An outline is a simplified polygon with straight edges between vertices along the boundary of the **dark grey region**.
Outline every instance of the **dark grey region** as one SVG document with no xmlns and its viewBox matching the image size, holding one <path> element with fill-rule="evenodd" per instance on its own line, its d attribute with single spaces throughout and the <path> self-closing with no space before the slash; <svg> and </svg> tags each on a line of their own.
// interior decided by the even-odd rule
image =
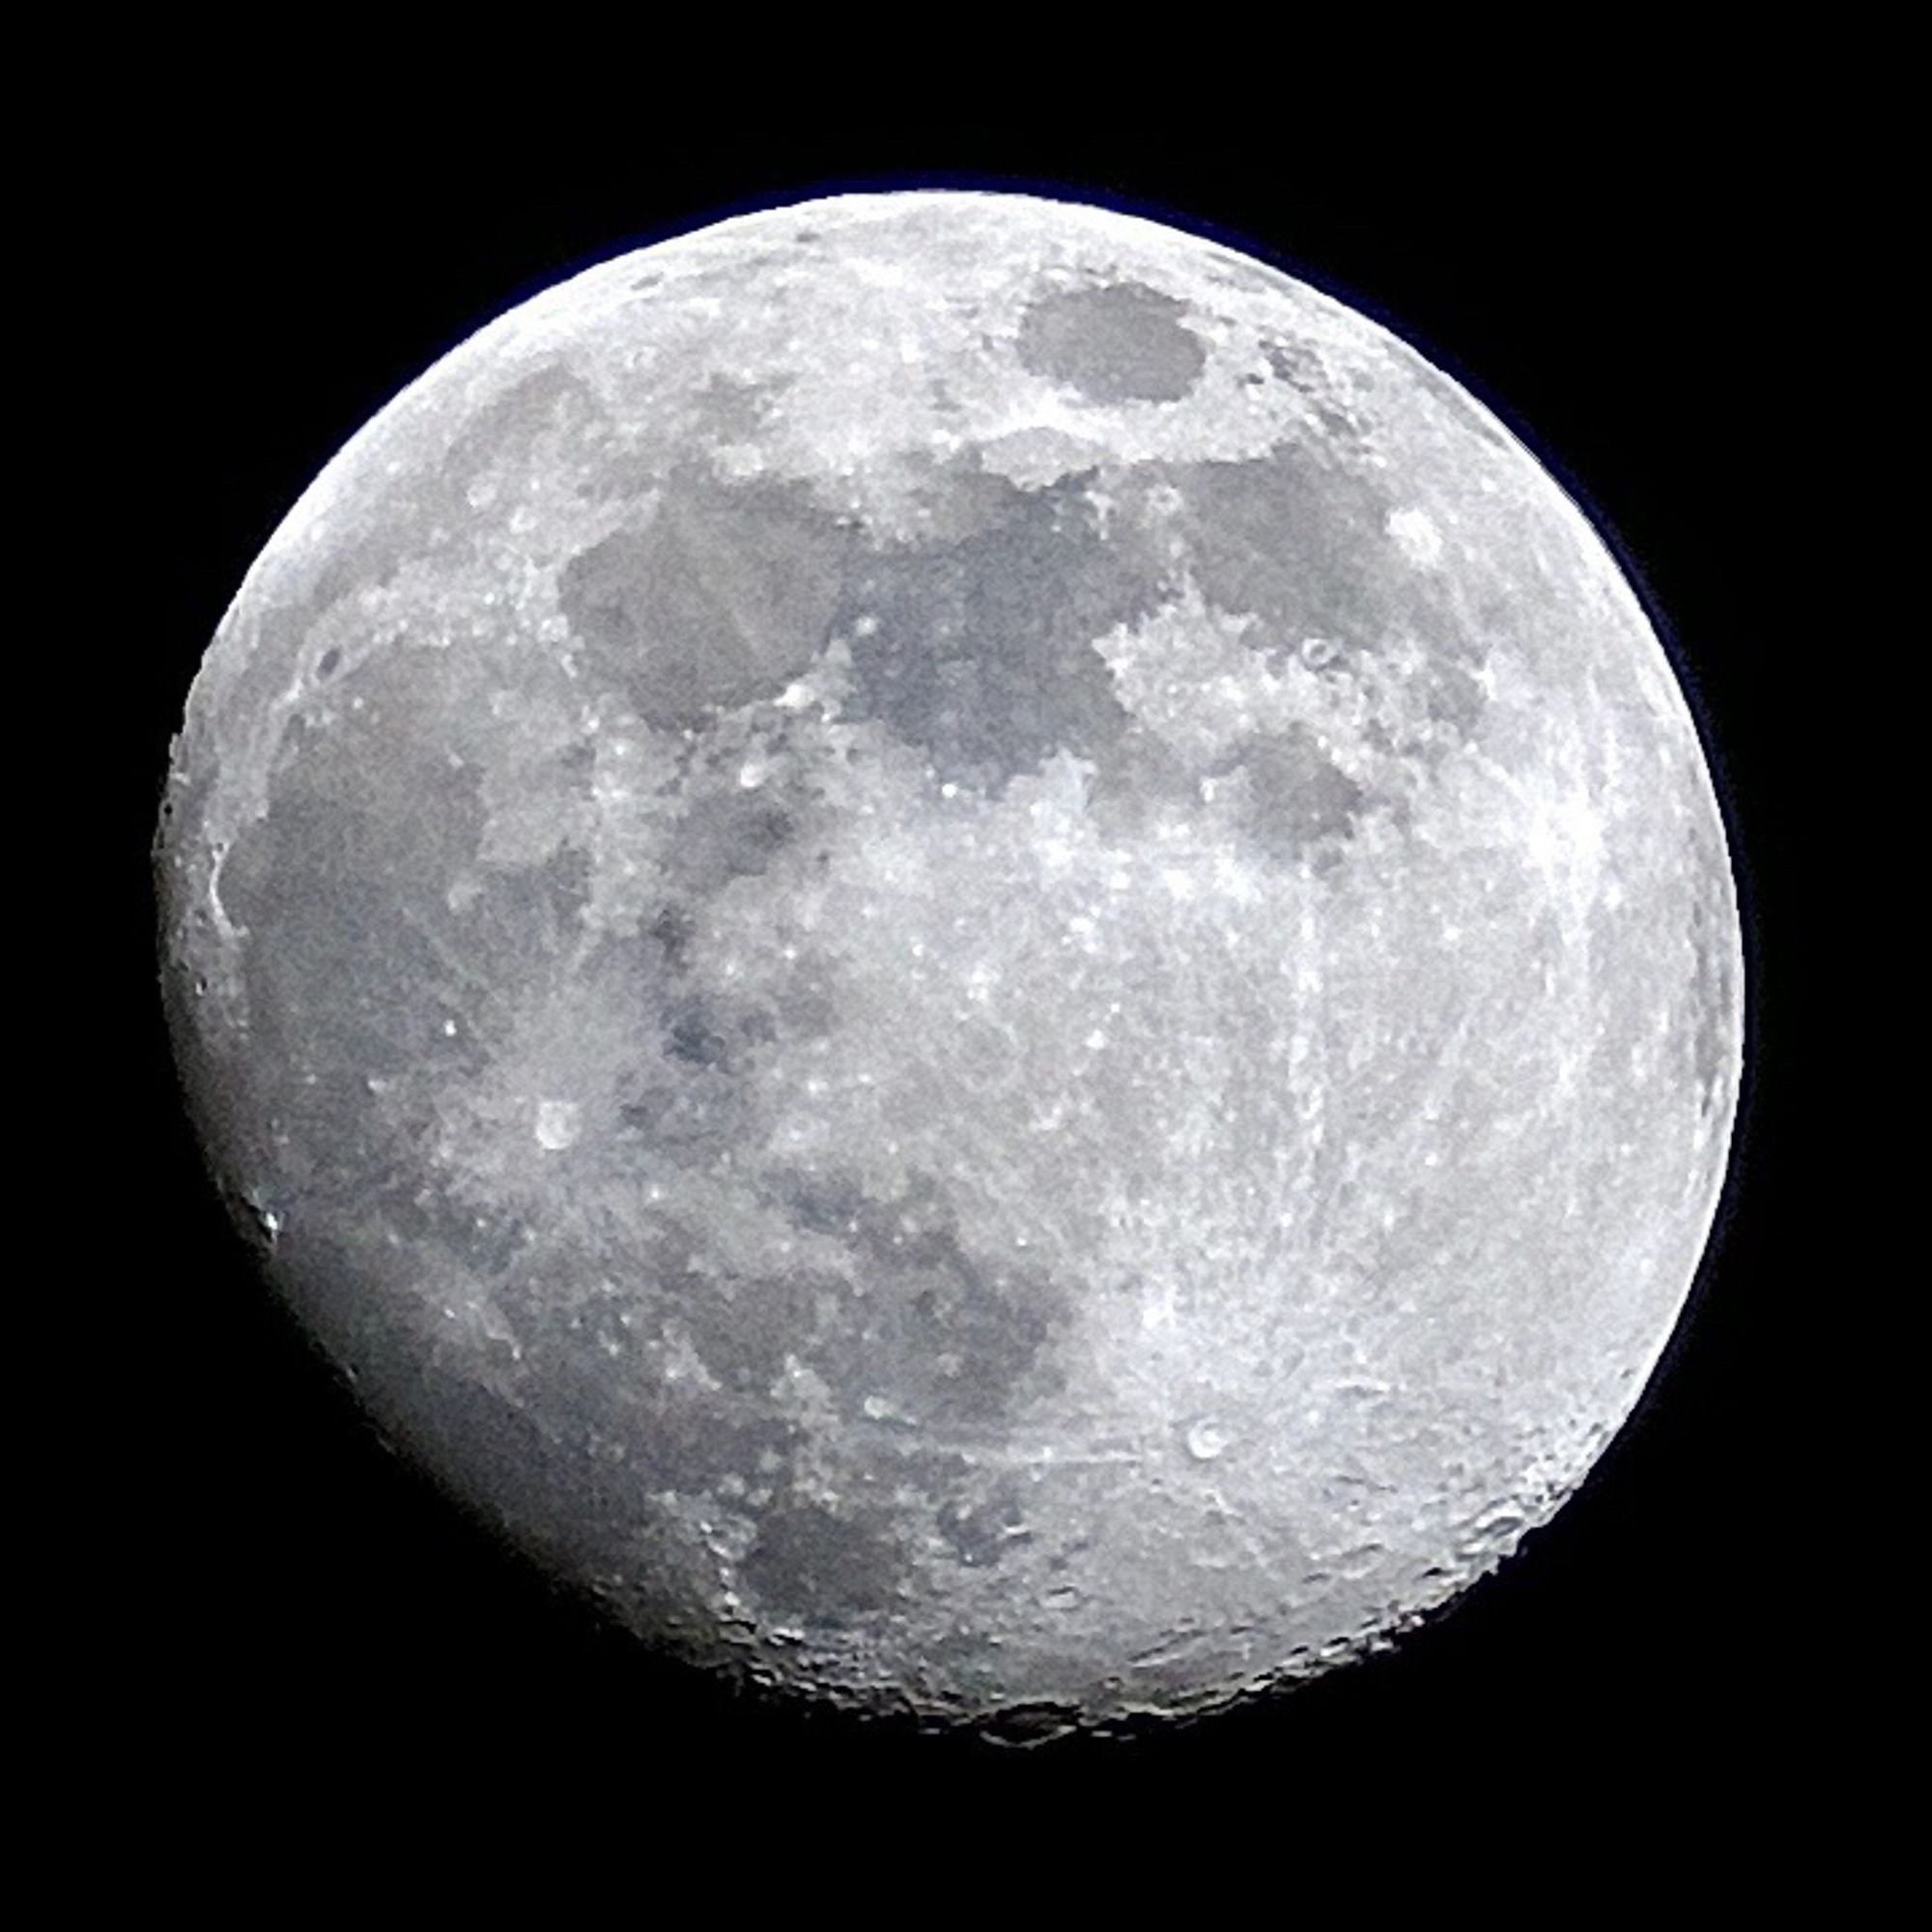
<svg viewBox="0 0 1932 1932">
<path fill-rule="evenodd" d="M 664 860 L 665 882 L 680 895 L 703 895 L 733 879 L 762 874 L 819 819 L 819 802 L 803 777 L 788 774 L 773 785 L 748 789 L 738 783 L 735 773 L 687 773 L 685 784 L 689 797 Z"/>
<path fill-rule="evenodd" d="M 280 1118 L 308 1186 L 355 1170 L 368 1141 L 369 1080 L 432 1067 L 455 1072 L 465 1065 L 470 1043 L 445 1030 L 485 955 L 472 952 L 463 916 L 450 912 L 441 895 L 475 851 L 483 815 L 472 772 L 422 754 L 404 734 L 383 731 L 384 712 L 364 712 L 366 736 L 292 724 L 287 742 L 295 754 L 272 794 L 270 810 L 238 834 L 219 877 L 223 908 L 246 938 L 239 955 L 248 1016 L 247 1052 L 239 1064 L 265 1109 Z M 504 893 L 528 899 L 522 921 L 491 921 L 490 968 L 514 982 L 555 944 L 566 925 L 569 880 L 545 867 L 541 875 L 506 875 Z M 355 776 L 357 753 L 383 761 L 376 773 Z"/>
<path fill-rule="evenodd" d="M 671 475 L 648 523 L 611 535 L 565 566 L 559 601 L 595 677 L 620 692 L 651 724 L 698 731 L 725 712 L 778 696 L 836 638 L 846 641 L 853 672 L 846 716 L 875 721 L 929 756 L 936 778 L 994 792 L 1062 749 L 1092 755 L 1113 743 L 1127 723 L 1094 640 L 1113 626 L 1147 614 L 1163 597 L 1164 582 L 1144 533 L 1125 527 L 1104 537 L 1085 476 L 1027 491 L 963 462 L 932 480 L 946 536 L 912 543 L 870 542 L 794 484 L 729 483 L 687 469 Z M 693 809 L 691 831 L 706 813 L 752 819 L 766 806 L 707 803 Z M 774 844 L 785 836 L 778 819 L 766 820 Z"/>
<path fill-rule="evenodd" d="M 909 1565 L 888 1529 L 885 1508 L 838 1512 L 810 1500 L 791 1500 L 767 1512 L 760 1520 L 753 1544 L 738 1566 L 740 1578 L 767 1612 L 781 1619 L 835 1628 L 889 1608 L 907 1581 Z"/>
<path fill-rule="evenodd" d="M 1115 743 L 1129 723 L 1094 640 L 1114 627 L 1148 615 L 1165 595 L 1164 574 L 1143 534 L 1119 526 L 1104 535 L 1084 475 L 1033 491 L 1002 483 L 988 489 L 979 527 L 949 541 L 871 550 L 855 556 L 838 621 L 850 641 L 855 716 L 876 718 L 903 741 L 926 752 L 938 778 L 999 793 L 1013 777 L 1037 771 L 1058 750 L 1094 757 Z"/>
<path fill-rule="evenodd" d="M 1345 653 L 1377 646 L 1392 632 L 1407 629 L 1439 636 L 1447 629 L 1431 589 L 1392 555 L 1385 521 L 1395 502 L 1373 478 L 1325 461 L 1319 449 L 1290 441 L 1258 458 L 1178 465 L 1168 473 L 1181 499 L 1180 515 L 1198 582 L 1207 600 L 1231 612 L 1250 613 L 1264 620 L 1252 635 L 1257 646 L 1293 648 L 1308 637 L 1329 640 Z"/>
<path fill-rule="evenodd" d="M 853 536 L 848 526 L 816 506 L 805 486 L 761 479 L 730 485 L 689 467 L 668 478 L 654 513 L 642 527 L 620 530 L 572 560 L 562 573 L 560 608 L 597 674 L 625 693 L 647 723 L 669 729 L 697 728 L 715 713 L 780 691 L 810 664 L 825 640 Z"/>
<path fill-rule="evenodd" d="M 1691 838 L 1690 930 L 1692 969 L 1688 1004 L 1689 1056 L 1702 1112 L 1707 1118 L 1716 1111 L 1731 1058 L 1736 967 L 1730 944 L 1730 926 L 1723 885 L 1728 867 L 1719 839 L 1699 833 Z"/>
<path fill-rule="evenodd" d="M 1186 304 L 1137 282 L 1118 282 L 1051 292 L 1038 297 L 1027 307 L 1018 335 L 1018 358 L 1029 371 L 1069 385 L 1093 401 L 1113 404 L 1130 401 L 1175 402 L 1189 394 L 1206 365 L 1206 347 L 1184 324 Z"/>
<path fill-rule="evenodd" d="M 1327 757 L 1314 734 L 1303 726 L 1253 739 L 1243 748 L 1236 768 L 1245 777 L 1246 834 L 1277 860 L 1292 862 L 1324 840 L 1347 839 L 1365 807 L 1365 791 Z"/>
<path fill-rule="evenodd" d="M 474 518 L 466 514 L 469 485 L 487 469 L 503 469 L 514 457 L 527 457 L 531 442 L 562 417 L 571 416 L 585 424 L 602 415 L 602 407 L 592 386 L 562 361 L 544 363 L 511 384 L 465 423 L 442 465 L 425 468 L 426 475 L 435 478 L 438 507 L 450 528 L 461 529 Z"/>
<path fill-rule="evenodd" d="M 521 1310 L 514 1414 L 500 1421 L 487 1392 L 464 1399 L 459 1459 L 493 1492 L 533 1497 L 550 1470 L 582 1461 L 597 1497 L 600 1549 L 625 1509 L 656 1516 L 655 1492 L 724 1498 L 726 1482 L 777 1492 L 769 1503 L 726 1502 L 756 1525 L 737 1578 L 769 1620 L 834 1628 L 886 1609 L 905 1584 L 910 1561 L 889 1495 L 910 1483 L 930 1497 L 929 1536 L 963 1567 L 995 1565 L 1026 1538 L 1016 1492 L 980 1488 L 958 1445 L 1005 1441 L 1021 1407 L 1056 1383 L 1054 1340 L 1071 1315 L 1065 1291 L 1041 1272 L 1001 1264 L 971 1250 L 944 1191 L 924 1176 L 885 1199 L 846 1178 L 773 1177 L 765 1191 L 806 1233 L 829 1238 L 829 1252 L 780 1273 L 741 1273 L 716 1264 L 701 1228 L 663 1211 L 637 1217 L 617 1253 L 527 1252 L 512 1234 L 487 1268 L 506 1308 Z M 798 1432 L 773 1410 L 774 1389 L 793 1363 L 806 1365 L 827 1388 L 845 1427 L 869 1443 L 841 1478 L 847 1494 L 831 1508 L 796 1490 Z M 707 1386 L 610 1370 L 674 1325 L 716 1381 Z M 526 1481 L 489 1457 L 504 1433 L 543 1436 Z M 626 1445 L 625 1467 L 614 1471 L 599 1460 L 599 1443 Z M 406 1231 L 414 1242 L 443 1236 L 413 1222 Z"/>
<path fill-rule="evenodd" d="M 1331 464 L 1317 447 L 1288 441 L 1257 459 L 1146 466 L 1108 480 L 1117 508 L 1103 530 L 1089 473 L 1025 490 L 966 459 L 935 468 L 924 484 L 933 532 L 916 541 L 885 541 L 815 503 L 802 486 L 766 481 L 732 484 L 686 468 L 670 475 L 649 522 L 607 539 L 565 568 L 561 601 L 595 675 L 620 690 L 649 722 L 693 732 L 777 696 L 838 639 L 850 659 L 844 716 L 876 723 L 927 757 L 934 780 L 992 795 L 1063 750 L 1094 763 L 1104 794 L 1116 760 L 1140 770 L 1133 727 L 1094 641 L 1115 626 L 1142 620 L 1174 593 L 1173 563 L 1161 555 L 1144 493 L 1156 482 L 1175 488 L 1186 556 L 1203 594 L 1218 608 L 1256 618 L 1248 640 L 1264 653 L 1303 651 L 1313 639 L 1339 668 L 1402 638 L 1424 644 L 1427 716 L 1450 738 L 1466 739 L 1484 708 L 1450 589 L 1404 563 L 1387 537 L 1387 486 Z M 714 861 L 731 875 L 758 871 L 811 822 L 811 801 L 794 778 L 790 789 L 748 798 L 707 783 L 688 808 L 670 864 L 692 893 Z M 1294 742 L 1254 748 L 1255 834 L 1275 853 L 1346 832 L 1361 802 L 1349 781 Z"/>
<path fill-rule="evenodd" d="M 1263 355 L 1274 377 L 1302 394 L 1322 430 L 1338 442 L 1359 449 L 1366 440 L 1367 427 L 1350 399 L 1332 384 L 1312 354 L 1301 345 L 1281 337 L 1265 337 L 1262 345 Z"/>
<path fill-rule="evenodd" d="M 850 1414 L 859 1415 L 867 1397 L 881 1394 L 917 1423 L 941 1425 L 962 1439 L 988 1431 L 997 1437 L 1020 1407 L 1051 1386 L 1054 1375 L 1051 1342 L 1071 1317 L 1066 1291 L 1044 1273 L 978 1255 L 961 1239 L 956 1210 L 934 1181 L 916 1175 L 895 1200 L 881 1200 L 849 1179 L 817 1176 L 775 1185 L 772 1196 L 803 1229 L 838 1241 L 846 1250 L 840 1272 L 848 1291 L 821 1309 L 822 1332 L 813 1345 L 813 1364 Z"/>
<path fill-rule="evenodd" d="M 511 1304 L 523 1308 L 517 1414 L 500 1423 L 488 1394 L 466 1399 L 463 1461 L 496 1491 L 529 1495 L 553 1466 L 582 1462 L 607 1525 L 627 1509 L 655 1515 L 654 1492 L 665 1485 L 693 1499 L 771 1488 L 771 1501 L 726 1503 L 750 1516 L 755 1535 L 735 1575 L 761 1613 L 774 1623 L 835 1628 L 889 1609 L 910 1577 L 902 1508 L 889 1499 L 907 1483 L 930 1496 L 929 1535 L 963 1567 L 995 1565 L 1027 1537 L 1017 1493 L 1009 1483 L 984 1490 L 953 1443 L 1004 1440 L 1020 1406 L 1052 1382 L 1052 1336 L 1069 1314 L 1064 1293 L 1038 1273 L 997 1266 L 962 1243 L 953 1208 L 928 1179 L 884 1200 L 848 1180 L 794 1178 L 772 1191 L 806 1232 L 831 1237 L 835 1258 L 776 1274 L 739 1274 L 712 1264 L 702 1231 L 664 1212 L 643 1216 L 632 1230 L 622 1262 L 563 1253 L 537 1266 L 520 1256 L 505 1268 Z M 773 1389 L 793 1362 L 807 1365 L 828 1388 L 847 1429 L 870 1433 L 869 1452 L 846 1468 L 836 1507 L 796 1489 L 798 1432 L 773 1411 Z M 673 1323 L 717 1380 L 713 1388 L 610 1371 Z M 506 1430 L 542 1435 L 529 1477 L 484 1461 Z M 626 1445 L 630 1455 L 619 1472 L 599 1463 L 598 1443 Z M 867 1401 L 880 1395 L 896 1420 L 876 1422 Z"/>
</svg>

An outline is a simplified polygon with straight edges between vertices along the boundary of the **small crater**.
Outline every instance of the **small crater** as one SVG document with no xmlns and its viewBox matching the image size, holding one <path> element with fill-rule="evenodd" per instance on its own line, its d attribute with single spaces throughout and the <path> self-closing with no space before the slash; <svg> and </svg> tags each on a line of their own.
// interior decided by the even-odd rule
<svg viewBox="0 0 1932 1932">
<path fill-rule="evenodd" d="M 936 1516 L 936 1529 L 961 1564 L 971 1568 L 995 1565 L 1014 1545 L 1029 1538 L 1018 1494 L 1009 1490 L 985 1499 L 972 1501 L 956 1498 L 942 1505 Z"/>
<path fill-rule="evenodd" d="M 1139 283 L 1124 282 L 1047 293 L 1029 304 L 1018 334 L 1018 357 L 1027 370 L 1072 387 L 1094 402 L 1176 402 L 1190 393 L 1206 365 L 1206 346 L 1181 319 L 1188 313 L 1186 304 Z"/>
<path fill-rule="evenodd" d="M 1079 1730 L 1080 1713 L 1075 1709 L 1046 1701 L 1010 1704 L 990 1714 L 980 1726 L 989 1743 L 1021 1747 L 1032 1747 L 1070 1736 Z"/>
</svg>

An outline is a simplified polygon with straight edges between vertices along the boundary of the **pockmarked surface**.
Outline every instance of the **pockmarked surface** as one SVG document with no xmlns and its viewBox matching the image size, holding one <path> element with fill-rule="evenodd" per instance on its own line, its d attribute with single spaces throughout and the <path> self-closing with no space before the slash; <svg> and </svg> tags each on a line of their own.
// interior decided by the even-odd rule
<svg viewBox="0 0 1932 1932">
<path fill-rule="evenodd" d="M 1637 1397 L 1684 1305 L 1720 1189 L 1741 1065 L 1741 939 L 1721 819 L 1665 654 L 1605 545 L 1534 459 L 1479 403 L 1388 333 L 1300 283 L 1210 242 L 1120 214 L 1021 196 L 854 196 L 737 219 L 598 267 L 503 317 L 435 366 L 338 455 L 270 540 L 226 616 L 190 696 L 160 834 L 167 994 L 186 1087 L 212 1158 L 276 1282 L 390 1434 L 525 1548 L 642 1634 L 696 1662 L 859 1708 L 1041 1730 L 1201 1709 L 1371 1648 L 1492 1567 L 1579 1481 Z"/>
</svg>

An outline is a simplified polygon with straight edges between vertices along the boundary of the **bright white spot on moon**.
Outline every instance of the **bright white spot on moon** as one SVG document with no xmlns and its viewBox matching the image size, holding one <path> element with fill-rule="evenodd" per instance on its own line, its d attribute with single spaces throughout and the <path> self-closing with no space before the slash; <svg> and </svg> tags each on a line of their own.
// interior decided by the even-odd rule
<svg viewBox="0 0 1932 1932">
<path fill-rule="evenodd" d="M 1391 512 L 1387 521 L 1388 531 L 1406 556 L 1419 567 L 1432 567 L 1440 561 L 1443 549 L 1441 534 L 1425 512 L 1406 507 Z"/>
<path fill-rule="evenodd" d="M 734 220 L 591 270 L 508 314 L 429 371 L 331 462 L 249 571 L 189 696 L 159 848 L 171 1018 L 196 1123 L 281 1287 L 386 1428 L 544 1563 L 649 1641 L 794 1695 L 1034 1733 L 1202 1710 L 1373 1650 L 1470 1583 L 1563 1503 L 1631 1409 L 1676 1322 L 1713 1221 L 1742 1067 L 1742 955 L 1722 824 L 1690 714 L 1641 606 L 1577 508 L 1490 412 L 1385 331 L 1290 277 L 1145 220 L 1021 196 L 859 195 Z"/>
</svg>

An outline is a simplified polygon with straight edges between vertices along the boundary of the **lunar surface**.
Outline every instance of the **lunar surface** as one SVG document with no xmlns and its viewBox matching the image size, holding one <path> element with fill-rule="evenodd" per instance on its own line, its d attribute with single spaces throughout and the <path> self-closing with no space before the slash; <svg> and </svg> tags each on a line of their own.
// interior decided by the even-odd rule
<svg viewBox="0 0 1932 1932">
<path fill-rule="evenodd" d="M 651 1642 L 696 1664 L 815 1701 L 1031 1735 L 1200 1711 L 1372 1650 L 1491 1568 L 1572 1492 L 1634 1404 L 1678 1318 L 1714 1219 L 1741 1074 L 1741 946 L 1721 817 L 1666 656 L 1605 544 L 1526 449 L 1468 393 L 1387 332 L 1309 287 L 1217 244 L 1123 214 L 1025 196 L 857 195 L 739 218 L 594 268 L 486 327 L 393 401 L 321 473 L 252 567 L 206 656 L 177 745 L 159 841 L 166 992 L 186 1090 L 213 1167 L 277 1287 L 396 1442 L 535 1559 Z"/>
</svg>

